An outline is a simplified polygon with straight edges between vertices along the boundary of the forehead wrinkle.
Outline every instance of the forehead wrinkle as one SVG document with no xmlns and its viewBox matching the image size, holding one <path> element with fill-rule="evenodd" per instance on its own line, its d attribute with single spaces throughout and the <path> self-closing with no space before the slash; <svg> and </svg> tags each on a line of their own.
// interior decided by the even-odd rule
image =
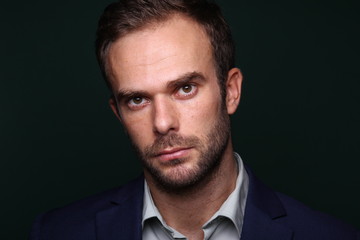
<svg viewBox="0 0 360 240">
<path fill-rule="evenodd" d="M 172 55 L 164 57 L 153 62 L 149 63 L 140 63 L 134 66 L 151 66 L 159 63 L 166 60 L 167 59 L 175 56 L 178 54 L 172 54 Z"/>
</svg>

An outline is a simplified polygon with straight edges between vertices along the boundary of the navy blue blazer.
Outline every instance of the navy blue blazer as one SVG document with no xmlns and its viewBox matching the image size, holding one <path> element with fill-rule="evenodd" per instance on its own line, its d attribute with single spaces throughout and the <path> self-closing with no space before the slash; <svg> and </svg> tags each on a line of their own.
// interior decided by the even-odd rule
<svg viewBox="0 0 360 240">
<path fill-rule="evenodd" d="M 142 240 L 142 217 L 144 178 L 141 176 L 135 180 L 122 187 L 81 200 L 68 206 L 50 211 L 37 217 L 34 223 L 29 240 Z M 271 190 L 257 179 L 250 170 L 247 170 L 249 175 L 249 191 L 246 206 L 241 240 L 360 240 L 360 234 L 353 228 L 327 215 L 312 210 L 301 203 L 289 197 Z"/>
</svg>

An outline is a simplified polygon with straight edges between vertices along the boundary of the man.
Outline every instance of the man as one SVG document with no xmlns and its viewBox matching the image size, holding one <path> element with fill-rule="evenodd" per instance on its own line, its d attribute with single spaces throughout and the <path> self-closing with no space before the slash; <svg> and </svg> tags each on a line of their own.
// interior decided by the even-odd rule
<svg viewBox="0 0 360 240">
<path fill-rule="evenodd" d="M 357 239 L 356 230 L 322 214 L 313 211 L 292 199 L 269 189 L 257 180 L 245 166 L 238 154 L 233 152 L 229 116 L 235 112 L 239 104 L 242 78 L 240 70 L 234 67 L 234 48 L 229 29 L 216 5 L 203 0 L 124 0 L 108 6 L 100 20 L 97 36 L 97 56 L 106 81 L 113 94 L 109 102 L 113 111 L 126 130 L 143 164 L 144 174 L 134 181 L 120 188 L 85 199 L 61 209 L 57 209 L 39 216 L 35 222 L 30 239 L 77 239 L 104 239 L 108 240 L 123 239 L 270 239 L 328 239 Z"/>
</svg>

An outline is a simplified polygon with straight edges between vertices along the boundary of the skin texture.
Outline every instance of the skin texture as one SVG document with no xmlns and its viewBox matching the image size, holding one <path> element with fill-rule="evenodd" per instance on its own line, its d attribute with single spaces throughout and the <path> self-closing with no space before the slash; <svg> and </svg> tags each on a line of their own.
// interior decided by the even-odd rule
<svg viewBox="0 0 360 240">
<path fill-rule="evenodd" d="M 110 74 L 114 98 L 110 100 L 110 106 L 124 126 L 143 162 L 145 176 L 155 203 L 166 222 L 190 239 L 203 239 L 202 226 L 219 208 L 234 188 L 237 175 L 236 164 L 234 160 L 230 132 L 229 115 L 234 113 L 239 103 L 242 77 L 239 69 L 234 68 L 229 71 L 226 86 L 227 99 L 221 99 L 220 92 L 214 65 L 211 45 L 205 32 L 198 24 L 185 16 L 175 15 L 165 21 L 147 26 L 118 39 L 110 48 L 109 53 Z"/>
</svg>

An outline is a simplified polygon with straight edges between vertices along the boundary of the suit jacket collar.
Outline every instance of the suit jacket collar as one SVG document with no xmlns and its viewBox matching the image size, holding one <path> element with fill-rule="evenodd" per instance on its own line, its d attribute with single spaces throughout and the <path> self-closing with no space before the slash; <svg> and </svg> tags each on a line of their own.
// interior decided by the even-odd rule
<svg viewBox="0 0 360 240">
<path fill-rule="evenodd" d="M 276 219 L 286 217 L 286 212 L 281 202 L 275 193 L 255 177 L 250 169 L 246 167 L 247 172 L 249 176 L 249 190 L 245 210 L 244 222 L 241 240 L 271 240 L 275 239 L 280 240 L 287 240 L 292 239 L 293 231 L 290 229 L 276 222 Z"/>
<path fill-rule="evenodd" d="M 97 213 L 96 218 L 97 240 L 118 240 L 123 239 L 142 240 L 142 216 L 144 183 L 144 179 L 143 175 L 121 188 L 111 201 L 109 207 Z"/>
<path fill-rule="evenodd" d="M 97 213 L 96 219 L 97 235 L 98 240 L 118 240 L 123 239 L 142 240 L 142 216 L 144 189 L 144 178 L 142 174 L 140 177 L 121 188 L 111 201 L 109 207 Z M 286 217 L 286 212 L 282 204 L 274 192 L 257 179 L 253 174 L 249 168 L 245 166 L 249 177 L 249 190 L 246 203 L 244 220 L 242 232 L 241 240 L 271 240 L 275 239 L 280 240 L 288 240 L 292 239 L 293 231 L 276 222 L 276 219 Z"/>
</svg>

